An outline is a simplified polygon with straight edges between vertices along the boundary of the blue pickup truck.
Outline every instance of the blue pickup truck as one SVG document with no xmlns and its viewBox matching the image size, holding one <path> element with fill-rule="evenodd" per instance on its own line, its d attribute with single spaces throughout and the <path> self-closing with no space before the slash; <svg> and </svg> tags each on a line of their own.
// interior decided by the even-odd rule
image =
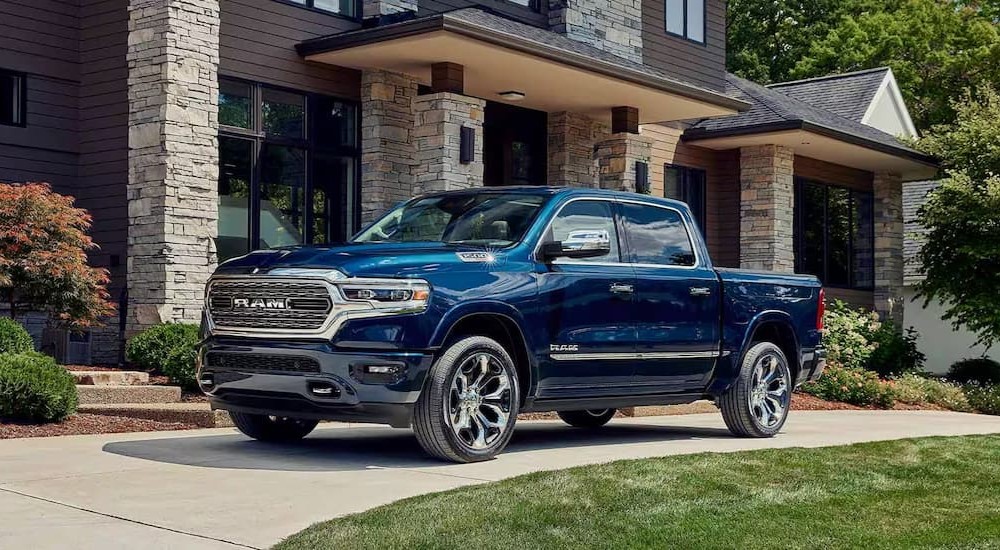
<svg viewBox="0 0 1000 550">
<path fill-rule="evenodd" d="M 692 215 L 684 203 L 641 195 L 588 189 L 526 187 L 474 189 L 421 196 L 398 206 L 343 244 L 257 251 L 221 264 L 208 284 L 197 380 L 214 408 L 228 410 L 240 431 L 261 441 L 292 441 L 306 436 L 320 420 L 372 422 L 412 428 L 425 452 L 447 461 L 468 462 L 493 458 L 508 444 L 519 412 L 555 411 L 569 425 L 592 429 L 608 423 L 618 408 L 714 400 L 733 434 L 744 437 L 771 437 L 783 427 L 794 387 L 821 374 L 826 358 L 821 343 L 823 290 L 815 277 L 714 268 Z"/>
</svg>

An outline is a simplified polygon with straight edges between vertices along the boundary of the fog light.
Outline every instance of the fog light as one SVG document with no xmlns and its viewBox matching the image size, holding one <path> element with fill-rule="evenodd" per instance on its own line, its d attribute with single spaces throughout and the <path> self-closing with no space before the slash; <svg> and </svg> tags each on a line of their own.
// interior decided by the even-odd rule
<svg viewBox="0 0 1000 550">
<path fill-rule="evenodd" d="M 198 381 L 200 385 L 204 388 L 210 388 L 214 386 L 214 376 L 210 373 L 202 373 Z"/>
<path fill-rule="evenodd" d="M 340 397 L 340 390 L 332 384 L 325 382 L 309 382 L 308 385 L 309 392 L 318 397 L 323 397 L 327 398 L 332 397 Z"/>
<path fill-rule="evenodd" d="M 398 372 L 398 367 L 394 366 L 378 365 L 369 365 L 365 367 L 365 372 L 372 374 L 392 374 Z"/>
<path fill-rule="evenodd" d="M 350 370 L 352 378 L 364 384 L 395 384 L 405 378 L 406 370 L 406 366 L 402 364 L 387 363 L 389 364 L 380 364 L 352 365 Z"/>
</svg>

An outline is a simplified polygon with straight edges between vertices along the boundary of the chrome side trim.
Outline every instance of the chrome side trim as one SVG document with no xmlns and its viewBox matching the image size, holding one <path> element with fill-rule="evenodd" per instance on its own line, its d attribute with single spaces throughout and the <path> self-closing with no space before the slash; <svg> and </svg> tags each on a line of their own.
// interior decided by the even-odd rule
<svg viewBox="0 0 1000 550">
<path fill-rule="evenodd" d="M 558 353 L 550 354 L 550 358 L 556 361 L 612 360 L 655 359 L 701 359 L 718 358 L 722 356 L 721 352 L 713 350 L 714 351 L 696 352 L 654 352 L 632 353 Z"/>
</svg>

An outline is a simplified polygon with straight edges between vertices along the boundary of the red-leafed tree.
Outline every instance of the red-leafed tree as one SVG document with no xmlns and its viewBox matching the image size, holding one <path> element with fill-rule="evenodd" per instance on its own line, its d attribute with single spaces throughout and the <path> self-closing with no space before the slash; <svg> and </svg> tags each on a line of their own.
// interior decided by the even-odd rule
<svg viewBox="0 0 1000 550">
<path fill-rule="evenodd" d="M 10 317 L 15 318 L 19 311 L 47 311 L 56 322 L 77 329 L 101 324 L 101 318 L 115 312 L 106 288 L 109 279 L 107 270 L 88 266 L 87 251 L 98 247 L 87 233 L 91 226 L 91 217 L 85 210 L 73 207 L 74 198 L 53 192 L 47 183 L 10 184 L 0 183 L 0 296 L 10 308 Z"/>
</svg>

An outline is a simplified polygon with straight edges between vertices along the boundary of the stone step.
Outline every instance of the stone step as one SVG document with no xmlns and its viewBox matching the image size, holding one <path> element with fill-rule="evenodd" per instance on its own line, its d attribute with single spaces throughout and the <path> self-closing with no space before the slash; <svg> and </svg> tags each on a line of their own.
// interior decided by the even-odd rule
<svg viewBox="0 0 1000 550">
<path fill-rule="evenodd" d="M 77 391 L 80 404 L 136 404 L 175 403 L 181 401 L 181 388 L 174 386 L 142 385 L 77 385 Z"/>
<path fill-rule="evenodd" d="M 233 425 L 231 419 L 226 411 L 213 411 L 207 402 L 190 403 L 132 404 L 82 405 L 78 407 L 78 412 L 84 413 L 145 419 L 166 422 L 177 422 L 191 424 L 206 428 L 217 427 L 229 427 Z"/>
<path fill-rule="evenodd" d="M 145 372 L 133 371 L 122 371 L 113 370 L 109 371 L 69 371 L 78 385 L 99 386 L 106 386 L 111 385 L 115 386 L 142 385 L 149 383 L 149 374 Z"/>
<path fill-rule="evenodd" d="M 620 413 L 628 417 L 662 416 L 691 414 L 714 413 L 719 410 L 713 402 L 705 400 L 701 400 L 688 404 L 656 406 L 647 406 L 631 407 L 620 409 Z"/>
</svg>

